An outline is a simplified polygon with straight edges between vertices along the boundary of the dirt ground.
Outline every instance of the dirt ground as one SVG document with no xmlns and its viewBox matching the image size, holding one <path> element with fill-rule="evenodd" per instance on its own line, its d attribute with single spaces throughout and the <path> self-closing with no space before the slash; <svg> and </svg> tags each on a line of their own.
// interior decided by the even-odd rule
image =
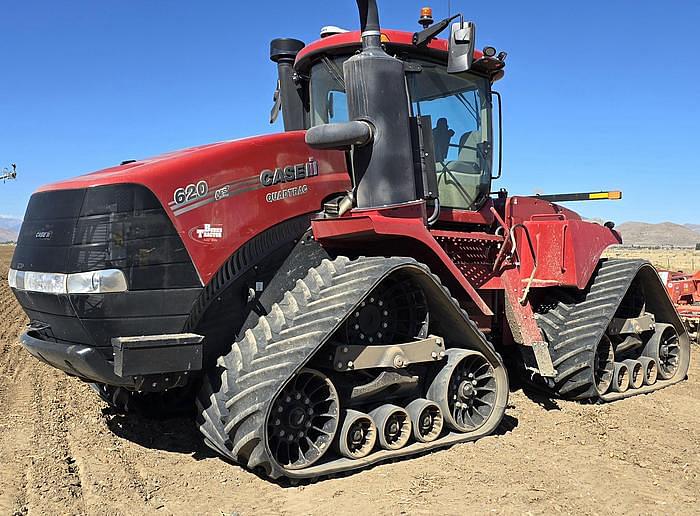
<svg viewBox="0 0 700 516">
<path fill-rule="evenodd" d="M 17 336 L 27 321 L 7 286 L 7 265 L 12 248 L 0 246 L 0 505 L 0 514 L 238 514 L 242 515 L 265 514 L 548 514 L 557 513 L 700 514 L 700 353 L 695 348 L 689 381 L 658 392 L 602 406 L 549 401 L 517 390 L 512 393 L 507 416 L 498 435 L 409 460 L 380 465 L 363 472 L 301 486 L 285 487 L 265 481 L 216 457 L 204 447 L 194 426 L 186 419 L 159 421 L 112 415 L 87 386 L 34 360 L 18 345 Z"/>
</svg>

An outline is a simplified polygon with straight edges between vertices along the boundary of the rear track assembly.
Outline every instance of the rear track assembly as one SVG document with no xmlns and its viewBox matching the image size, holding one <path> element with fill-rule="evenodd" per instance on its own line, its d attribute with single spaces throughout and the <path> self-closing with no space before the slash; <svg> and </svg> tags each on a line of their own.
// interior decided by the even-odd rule
<svg viewBox="0 0 700 516">
<path fill-rule="evenodd" d="M 555 395 L 569 399 L 586 399 L 610 401 L 656 390 L 677 383 L 686 377 L 690 356 L 688 333 L 678 317 L 654 269 L 647 262 L 627 260 L 603 260 L 582 299 L 574 299 L 563 296 L 552 306 L 551 298 L 542 302 L 536 318 L 547 339 L 554 366 L 558 372 L 553 390 Z"/>
</svg>

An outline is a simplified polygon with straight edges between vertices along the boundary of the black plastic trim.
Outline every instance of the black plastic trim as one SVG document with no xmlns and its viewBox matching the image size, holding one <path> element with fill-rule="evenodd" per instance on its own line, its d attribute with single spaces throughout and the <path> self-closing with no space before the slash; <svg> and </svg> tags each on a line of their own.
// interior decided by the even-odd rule
<svg viewBox="0 0 700 516">
<path fill-rule="evenodd" d="M 36 333 L 31 330 L 21 335 L 20 340 L 21 345 L 33 356 L 46 363 L 69 374 L 83 379 L 111 385 L 132 388 L 136 387 L 135 381 L 131 378 L 121 378 L 114 373 L 114 364 L 95 348 L 90 346 L 75 344 L 69 344 L 46 341 L 38 337 Z"/>
</svg>

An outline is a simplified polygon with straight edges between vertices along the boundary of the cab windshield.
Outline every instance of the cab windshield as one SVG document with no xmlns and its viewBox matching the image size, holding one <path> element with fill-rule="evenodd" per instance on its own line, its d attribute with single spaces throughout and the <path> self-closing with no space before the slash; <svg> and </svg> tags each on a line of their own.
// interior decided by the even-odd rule
<svg viewBox="0 0 700 516">
<path fill-rule="evenodd" d="M 407 77 L 413 116 L 431 116 L 440 202 L 443 207 L 472 210 L 477 208 L 488 195 L 490 190 L 492 158 L 492 125 L 489 95 L 489 83 L 487 79 L 470 73 L 448 74 L 444 66 L 425 61 L 416 61 L 423 71 L 416 73 L 409 73 Z M 342 68 L 346 56 L 333 58 L 325 57 L 311 69 L 311 126 L 348 121 L 347 106 Z"/>
</svg>

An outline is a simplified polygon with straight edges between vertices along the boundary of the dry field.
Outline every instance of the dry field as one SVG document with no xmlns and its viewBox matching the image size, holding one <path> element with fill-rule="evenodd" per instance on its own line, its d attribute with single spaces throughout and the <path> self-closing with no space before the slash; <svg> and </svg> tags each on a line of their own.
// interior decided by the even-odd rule
<svg viewBox="0 0 700 516">
<path fill-rule="evenodd" d="M 515 388 L 500 434 L 417 458 L 381 465 L 355 474 L 290 488 L 270 483 L 217 458 L 202 445 L 195 427 L 186 419 L 158 421 L 112 414 L 87 386 L 34 360 L 18 345 L 17 336 L 27 321 L 7 287 L 6 274 L 11 248 L 0 246 L 0 505 L 0 514 L 94 514 L 98 515 L 171 514 L 322 514 L 587 514 L 700 514 L 700 355 L 696 348 L 689 380 L 671 388 L 607 405 L 587 405 L 543 399 Z"/>
<path fill-rule="evenodd" d="M 605 255 L 611 258 L 644 259 L 648 260 L 655 266 L 659 268 L 685 272 L 693 272 L 700 269 L 700 251 L 695 251 L 687 248 L 675 249 L 666 248 L 662 249 L 613 247 L 606 251 Z"/>
</svg>

